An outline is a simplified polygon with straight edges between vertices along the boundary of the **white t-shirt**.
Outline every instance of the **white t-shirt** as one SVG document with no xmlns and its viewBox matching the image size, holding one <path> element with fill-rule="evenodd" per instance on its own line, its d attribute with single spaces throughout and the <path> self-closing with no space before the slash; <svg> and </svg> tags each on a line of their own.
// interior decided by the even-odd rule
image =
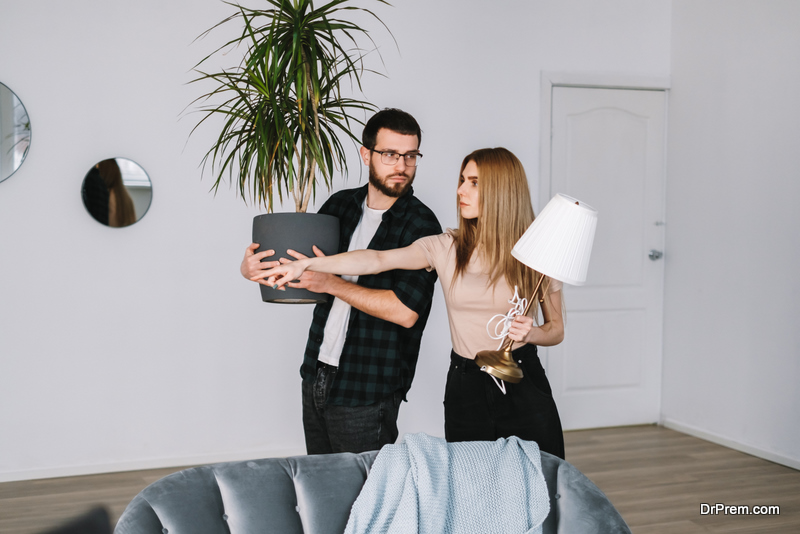
<svg viewBox="0 0 800 534">
<path fill-rule="evenodd" d="M 325 326 L 323 339 L 318 356 L 318 360 L 329 365 L 338 366 L 348 329 L 351 306 L 339 298 L 335 298 L 333 303 Z M 368 207 L 365 199 L 362 209 L 362 216 L 351 238 L 348 251 L 366 249 L 377 231 L 382 221 L 382 216 L 388 210 L 375 210 Z M 342 278 L 354 283 L 358 280 L 358 276 L 343 275 Z"/>
</svg>

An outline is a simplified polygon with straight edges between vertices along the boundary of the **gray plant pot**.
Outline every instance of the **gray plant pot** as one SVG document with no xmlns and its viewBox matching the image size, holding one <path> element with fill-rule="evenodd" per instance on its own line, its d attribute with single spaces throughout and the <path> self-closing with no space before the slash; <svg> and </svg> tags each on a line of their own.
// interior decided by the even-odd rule
<svg viewBox="0 0 800 534">
<path fill-rule="evenodd" d="M 253 221 L 253 242 L 261 245 L 256 251 L 275 249 L 275 255 L 263 259 L 262 261 L 274 261 L 281 258 L 294 259 L 285 252 L 288 248 L 313 257 L 312 245 L 315 245 L 327 255 L 337 254 L 339 244 L 339 219 L 330 215 L 303 213 L 274 213 L 256 216 Z M 302 304 L 325 302 L 329 295 L 316 293 L 307 290 L 286 287 L 286 291 L 276 290 L 264 285 L 259 285 L 263 302 Z"/>
</svg>

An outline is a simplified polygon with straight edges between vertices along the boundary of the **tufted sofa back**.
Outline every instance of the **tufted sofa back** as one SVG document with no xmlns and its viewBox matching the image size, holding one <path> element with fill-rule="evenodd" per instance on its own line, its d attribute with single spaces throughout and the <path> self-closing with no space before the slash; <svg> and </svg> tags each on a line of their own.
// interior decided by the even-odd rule
<svg viewBox="0 0 800 534">
<path fill-rule="evenodd" d="M 114 534 L 168 534 L 303 533 L 340 534 L 344 531 L 351 507 L 364 483 L 377 451 L 367 453 L 303 456 L 283 459 L 277 458 L 224 463 L 188 469 L 170 475 L 148 486 L 129 504 L 117 523 Z"/>
<path fill-rule="evenodd" d="M 163 478 L 144 489 L 128 506 L 117 523 L 114 534 L 343 534 L 352 505 L 359 493 L 377 453 L 373 451 L 359 454 L 350 453 L 265 459 L 223 463 L 183 470 Z M 571 464 L 547 453 L 541 452 L 542 466 L 550 497 L 550 513 L 543 526 L 543 533 L 630 533 L 629 529 L 620 515 L 600 490 Z"/>
</svg>

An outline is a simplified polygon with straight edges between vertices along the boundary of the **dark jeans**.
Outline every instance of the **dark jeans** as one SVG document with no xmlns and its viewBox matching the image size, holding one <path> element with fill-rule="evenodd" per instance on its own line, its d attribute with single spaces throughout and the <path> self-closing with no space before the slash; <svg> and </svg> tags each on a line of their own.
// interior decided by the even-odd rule
<svg viewBox="0 0 800 534">
<path fill-rule="evenodd" d="M 397 419 L 403 392 L 398 391 L 376 403 L 365 406 L 337 406 L 326 403 L 338 368 L 318 363 L 315 382 L 303 381 L 302 386 L 303 420 L 307 454 L 320 454 L 346 452 L 356 453 L 380 449 L 383 445 L 394 443 L 398 436 Z"/>
<path fill-rule="evenodd" d="M 445 409 L 445 437 L 448 442 L 469 441 L 493 441 L 502 437 L 516 436 L 527 441 L 537 441 L 540 450 L 565 458 L 563 434 L 559 414 L 553 398 L 550 386 L 534 345 L 526 345 L 512 352 L 514 359 L 518 362 L 524 373 L 522 381 L 517 384 L 506 382 L 506 395 L 502 392 L 488 374 L 480 370 L 475 362 L 451 352 L 451 362 L 447 377 L 444 405 Z"/>
</svg>

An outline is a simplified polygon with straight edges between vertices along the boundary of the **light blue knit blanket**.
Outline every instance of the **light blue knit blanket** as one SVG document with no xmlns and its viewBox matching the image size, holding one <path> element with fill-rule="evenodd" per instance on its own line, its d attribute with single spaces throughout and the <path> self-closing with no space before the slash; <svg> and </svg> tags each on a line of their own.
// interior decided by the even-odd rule
<svg viewBox="0 0 800 534">
<path fill-rule="evenodd" d="M 379 533 L 396 534 L 490 533 L 507 534 L 540 533 L 542 524 L 549 512 L 549 499 L 546 483 L 541 470 L 541 459 L 538 444 L 513 437 L 492 442 L 469 442 L 453 443 L 421 433 L 406 435 L 404 443 L 384 446 L 377 456 L 366 482 L 352 508 L 345 534 Z"/>
</svg>

